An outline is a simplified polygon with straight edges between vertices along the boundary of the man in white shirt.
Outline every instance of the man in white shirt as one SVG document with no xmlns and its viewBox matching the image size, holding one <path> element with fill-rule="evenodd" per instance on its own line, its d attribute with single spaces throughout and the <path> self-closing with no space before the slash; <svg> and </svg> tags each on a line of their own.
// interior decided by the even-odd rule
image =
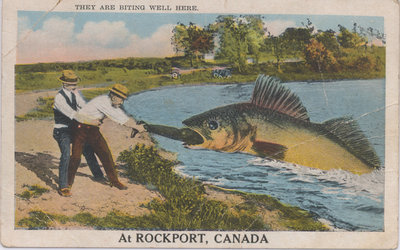
<svg viewBox="0 0 400 250">
<path fill-rule="evenodd" d="M 121 190 L 127 189 L 127 187 L 118 180 L 117 172 L 112 155 L 106 141 L 99 130 L 99 126 L 106 117 L 122 125 L 135 129 L 139 132 L 145 131 L 143 125 L 138 125 L 134 119 L 129 117 L 121 108 L 121 106 L 128 95 L 128 89 L 124 86 L 120 84 L 115 84 L 110 90 L 108 95 L 102 95 L 95 98 L 90 101 L 81 109 L 76 114 L 72 123 L 72 133 L 73 137 L 72 144 L 72 153 L 68 170 L 68 183 L 71 188 L 79 165 L 84 143 L 90 144 L 102 163 L 104 169 L 111 184 Z"/>
<path fill-rule="evenodd" d="M 72 70 L 64 70 L 61 77 L 57 80 L 62 81 L 63 87 L 56 95 L 54 101 L 54 113 L 55 123 L 53 132 L 53 136 L 59 146 L 61 153 L 59 168 L 59 194 L 63 196 L 70 196 L 70 192 L 67 183 L 67 176 L 70 157 L 70 145 L 72 141 L 71 134 L 71 130 L 70 126 L 73 119 L 78 110 L 82 108 L 86 103 L 82 96 L 76 89 L 79 79 Z M 92 149 L 89 145 L 85 145 L 83 151 L 85 157 L 91 171 L 96 181 L 106 181 Z"/>
</svg>

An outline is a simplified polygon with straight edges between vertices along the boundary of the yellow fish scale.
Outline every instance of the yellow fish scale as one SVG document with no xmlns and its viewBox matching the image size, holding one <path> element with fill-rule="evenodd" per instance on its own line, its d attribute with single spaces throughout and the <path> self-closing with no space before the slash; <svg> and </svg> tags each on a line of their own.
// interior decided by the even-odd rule
<svg viewBox="0 0 400 250">
<path fill-rule="evenodd" d="M 213 140 L 207 140 L 202 144 L 199 146 L 206 148 L 214 150 L 222 150 L 226 152 L 235 152 L 240 151 L 247 152 L 251 151 L 252 144 L 250 140 L 251 140 L 250 135 L 245 136 L 244 138 L 235 144 L 233 141 L 233 137 L 228 135 L 228 133 L 224 130 L 220 131 L 220 132 L 213 134 Z"/>
<path fill-rule="evenodd" d="M 279 144 L 285 146 L 287 150 L 283 159 L 284 161 L 319 169 L 328 170 L 333 168 L 346 170 L 356 174 L 362 174 L 371 172 L 373 169 L 369 167 L 345 148 L 330 139 L 324 135 L 314 131 L 299 127 L 291 126 L 279 127 L 271 123 L 263 121 L 263 126 L 258 126 L 256 140 Z"/>
</svg>

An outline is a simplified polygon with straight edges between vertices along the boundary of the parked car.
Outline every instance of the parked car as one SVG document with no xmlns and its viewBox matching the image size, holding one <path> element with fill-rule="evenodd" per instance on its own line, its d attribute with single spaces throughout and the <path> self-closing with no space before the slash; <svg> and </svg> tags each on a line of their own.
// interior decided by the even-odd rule
<svg viewBox="0 0 400 250">
<path fill-rule="evenodd" d="M 230 69 L 226 68 L 222 68 L 218 69 L 214 69 L 212 72 L 212 76 L 215 78 L 230 78 L 232 76 L 231 71 Z"/>
<path fill-rule="evenodd" d="M 177 79 L 181 77 L 181 69 L 177 68 L 178 67 L 173 67 L 171 70 L 171 78 L 173 79 Z"/>
</svg>

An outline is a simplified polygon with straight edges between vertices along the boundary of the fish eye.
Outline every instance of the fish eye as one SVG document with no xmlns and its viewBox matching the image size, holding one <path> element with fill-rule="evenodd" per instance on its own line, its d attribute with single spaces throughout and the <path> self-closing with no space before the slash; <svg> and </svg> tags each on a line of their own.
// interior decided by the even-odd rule
<svg viewBox="0 0 400 250">
<path fill-rule="evenodd" d="M 211 121 L 208 121 L 208 126 L 211 130 L 215 130 L 217 129 L 219 125 L 217 121 L 213 120 L 209 120 Z"/>
</svg>

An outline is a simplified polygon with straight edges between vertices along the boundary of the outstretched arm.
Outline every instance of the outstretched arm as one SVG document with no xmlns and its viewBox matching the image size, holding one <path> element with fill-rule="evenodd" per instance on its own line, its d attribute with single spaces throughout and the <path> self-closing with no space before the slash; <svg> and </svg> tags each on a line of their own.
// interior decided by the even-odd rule
<svg viewBox="0 0 400 250">
<path fill-rule="evenodd" d="M 124 126 L 138 130 L 138 132 L 142 132 L 146 131 L 146 130 L 143 125 L 144 124 L 138 124 L 136 120 L 130 117 L 128 121 L 122 125 L 124 125 Z"/>
</svg>

